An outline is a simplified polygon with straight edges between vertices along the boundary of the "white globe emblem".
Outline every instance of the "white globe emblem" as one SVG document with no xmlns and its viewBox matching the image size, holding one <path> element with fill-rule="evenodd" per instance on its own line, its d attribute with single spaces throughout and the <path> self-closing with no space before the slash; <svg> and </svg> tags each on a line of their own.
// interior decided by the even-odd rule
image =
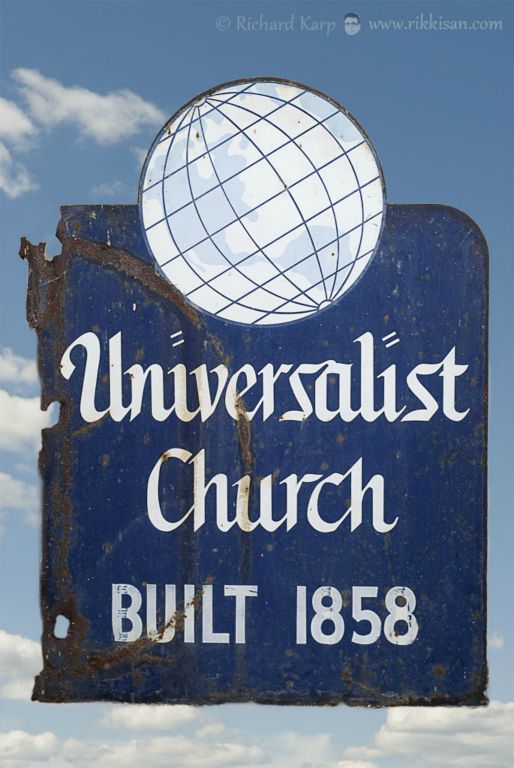
<svg viewBox="0 0 514 768">
<path fill-rule="evenodd" d="M 197 307 L 221 319 L 248 325 L 274 325 L 303 319 L 331 305 L 349 291 L 372 260 L 381 232 L 385 208 L 383 179 L 374 151 L 360 128 L 344 109 L 323 95 L 298 85 L 268 79 L 222 85 L 184 106 L 162 130 L 150 150 L 141 177 L 139 203 L 147 244 L 162 274 Z"/>
</svg>

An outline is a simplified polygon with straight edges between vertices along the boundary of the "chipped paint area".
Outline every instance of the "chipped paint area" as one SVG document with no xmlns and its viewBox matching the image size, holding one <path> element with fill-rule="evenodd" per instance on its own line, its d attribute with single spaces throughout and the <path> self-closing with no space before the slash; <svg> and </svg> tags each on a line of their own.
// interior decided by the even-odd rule
<svg viewBox="0 0 514 768">
<path fill-rule="evenodd" d="M 63 252 L 49 261 L 43 245 L 22 240 L 20 256 L 28 262 L 27 320 L 37 333 L 43 409 L 59 401 L 60 421 L 44 432 L 40 464 L 43 487 L 41 592 L 44 668 L 36 681 L 33 699 L 54 702 L 98 700 L 206 704 L 249 701 L 266 703 L 368 706 L 478 704 L 487 702 L 485 648 L 487 324 L 487 249 L 475 224 L 457 210 L 436 206 L 389 206 L 381 246 L 365 281 L 317 319 L 284 327 L 246 329 L 199 313 L 156 270 L 144 243 L 136 206 L 64 207 L 58 230 Z M 279 416 L 292 408 L 291 391 L 277 383 L 275 418 L 252 417 L 259 397 L 250 389 L 230 402 L 231 419 L 224 408 L 214 408 L 208 419 L 155 419 L 145 399 L 133 420 L 126 410 L 137 382 L 133 371 L 158 363 L 164 373 L 181 363 L 188 372 L 205 363 L 209 372 L 222 365 L 234 373 L 250 361 L 257 372 L 264 366 L 354 360 L 357 337 L 373 333 L 375 375 L 395 367 L 399 397 L 412 411 L 417 401 L 401 387 L 413 365 L 437 363 L 455 346 L 457 360 L 469 366 L 456 383 L 455 412 L 470 414 L 452 422 L 441 409 L 425 422 L 305 417 L 292 422 Z M 259 484 L 266 477 L 273 486 L 274 521 L 285 515 L 286 487 L 281 480 L 294 476 L 326 484 L 298 490 L 298 509 L 322 509 L 324 522 L 342 520 L 333 532 L 321 532 L 298 514 L 298 524 L 269 531 L 259 524 Z M 94 404 L 99 417 L 85 422 L 80 409 L 86 352 L 76 347 L 62 369 L 63 353 L 83 334 L 93 333 L 101 345 Z M 363 498 L 361 523 L 353 507 L 358 488 L 336 484 L 334 478 L 362 460 L 361 486 L 380 473 L 385 485 L 382 525 L 369 490 Z M 147 479 L 158 462 L 160 466 L 159 503 L 166 521 L 184 523 L 166 532 L 154 528 L 147 513 Z M 227 530 L 215 526 L 217 495 L 225 482 L 232 499 Z M 119 398 L 107 343 L 121 331 L 122 359 Z M 194 477 L 192 465 L 177 460 L 177 450 L 192 456 L 204 450 L 205 478 Z M 205 523 L 195 530 L 189 508 L 205 495 Z M 195 397 L 211 402 L 211 383 L 199 376 Z M 180 412 L 194 414 L 197 402 L 179 393 Z M 54 637 L 58 616 L 70 620 L 67 637 Z M 441 399 L 441 375 L 432 381 L 434 398 Z M 306 398 L 313 397 L 314 385 L 305 381 Z M 380 386 L 373 407 L 380 406 Z"/>
</svg>

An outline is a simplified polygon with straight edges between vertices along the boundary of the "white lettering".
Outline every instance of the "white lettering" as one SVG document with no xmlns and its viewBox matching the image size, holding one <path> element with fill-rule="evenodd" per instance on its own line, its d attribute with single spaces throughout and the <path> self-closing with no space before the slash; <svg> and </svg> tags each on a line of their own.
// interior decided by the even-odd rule
<svg viewBox="0 0 514 768">
<path fill-rule="evenodd" d="M 300 477 L 292 473 L 277 484 L 285 487 L 285 511 L 277 520 L 272 513 L 277 505 L 273 491 L 273 477 L 268 474 L 257 483 L 248 474 L 231 484 L 236 491 L 232 506 L 236 510 L 233 518 L 229 520 L 229 482 L 226 474 L 220 472 L 206 482 L 205 467 L 205 449 L 200 450 L 194 457 L 189 451 L 173 447 L 160 456 L 150 474 L 147 487 L 147 505 L 148 517 L 153 526 L 163 532 L 174 532 L 193 514 L 193 531 L 198 531 L 206 522 L 206 498 L 210 487 L 215 489 L 215 520 L 217 528 L 225 534 L 235 525 L 247 533 L 260 526 L 271 533 L 284 525 L 289 532 L 298 522 L 298 504 L 301 487 L 305 484 L 316 483 L 307 503 L 306 518 L 313 529 L 322 533 L 333 533 L 350 517 L 350 532 L 354 532 L 363 522 L 363 503 L 367 492 L 371 494 L 372 526 L 377 532 L 386 533 L 396 526 L 398 517 L 389 523 L 385 521 L 384 478 L 380 475 L 373 475 L 364 486 L 362 458 L 358 459 L 344 474 L 333 473 L 324 478 L 318 474 L 306 474 Z M 182 464 L 193 464 L 192 489 L 193 505 L 175 521 L 166 520 L 162 512 L 159 497 L 160 471 L 163 463 L 172 458 L 178 459 Z M 350 480 L 350 505 L 338 520 L 330 523 L 323 519 L 318 507 L 320 494 L 325 484 L 340 486 L 346 479 Z M 259 514 L 256 520 L 250 521 L 248 501 L 252 482 L 259 487 Z M 175 482 L 183 484 L 184 480 L 179 477 Z"/>
<path fill-rule="evenodd" d="M 263 423 L 274 416 L 281 422 L 302 422 L 314 416 L 323 423 L 339 419 L 347 424 L 359 417 L 369 423 L 384 417 L 388 422 L 429 422 L 439 409 L 438 400 L 420 379 L 438 374 L 442 379 L 442 413 L 452 421 L 460 421 L 468 415 L 469 409 L 457 410 L 456 382 L 470 367 L 457 363 L 455 346 L 441 361 L 418 364 L 406 374 L 402 392 L 399 388 L 397 366 L 392 364 L 378 374 L 375 370 L 375 341 L 372 332 L 366 331 L 353 341 L 361 347 L 359 365 L 355 373 L 354 363 L 329 360 L 318 363 L 281 364 L 277 366 L 267 362 L 258 372 L 248 362 L 231 374 L 227 366 L 221 364 L 209 370 L 204 363 L 189 371 L 181 362 L 165 372 L 160 364 L 152 363 L 145 368 L 137 362 L 124 370 L 122 355 L 122 332 L 115 333 L 108 342 L 109 405 L 104 410 L 95 407 L 101 360 L 100 338 L 92 332 L 84 333 L 68 346 L 61 359 L 61 373 L 68 381 L 77 369 L 71 353 L 80 346 L 86 353 L 80 401 L 80 414 L 87 423 L 95 422 L 108 414 L 117 423 L 128 417 L 131 422 L 143 411 L 145 393 L 149 392 L 152 418 L 161 423 L 173 415 L 181 422 L 188 423 L 198 418 L 203 422 L 208 421 L 223 402 L 227 414 L 234 420 L 239 420 L 241 399 L 249 392 L 256 393 L 256 405 L 245 413 L 250 422 L 260 413 Z M 413 394 L 422 406 L 405 413 L 407 406 L 401 403 L 402 394 Z M 297 406 L 276 414 L 278 404 L 292 395 Z M 123 398 L 124 390 L 130 401 L 125 403 Z"/>
</svg>

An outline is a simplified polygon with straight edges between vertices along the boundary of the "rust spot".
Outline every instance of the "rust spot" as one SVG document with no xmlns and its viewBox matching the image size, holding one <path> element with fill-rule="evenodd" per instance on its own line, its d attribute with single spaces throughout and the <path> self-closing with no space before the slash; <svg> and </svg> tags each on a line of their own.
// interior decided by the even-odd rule
<svg viewBox="0 0 514 768">
<path fill-rule="evenodd" d="M 251 424 L 242 398 L 238 398 L 236 405 L 236 409 L 238 414 L 237 427 L 237 433 L 241 458 L 245 472 L 251 473 L 254 465 L 254 457 L 251 442 Z"/>
</svg>

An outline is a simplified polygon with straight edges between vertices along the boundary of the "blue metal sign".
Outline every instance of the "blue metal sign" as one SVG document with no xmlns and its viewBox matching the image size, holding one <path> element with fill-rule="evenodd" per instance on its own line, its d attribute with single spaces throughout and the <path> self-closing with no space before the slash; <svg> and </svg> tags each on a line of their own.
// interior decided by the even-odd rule
<svg viewBox="0 0 514 768">
<path fill-rule="evenodd" d="M 486 378 L 487 249 L 480 231 L 466 215 L 445 206 L 385 205 L 381 168 L 364 132 L 345 110 L 323 95 L 297 85 L 268 80 L 232 83 L 203 95 L 179 111 L 156 138 L 142 173 L 139 206 L 64 206 L 58 230 L 63 254 L 47 262 L 43 248 L 23 241 L 21 254 L 29 260 L 28 320 L 37 329 L 44 404 L 61 402 L 60 423 L 44 432 L 41 465 L 44 487 L 42 590 L 44 669 L 35 682 L 34 698 L 45 701 L 231 702 L 389 704 L 479 704 L 485 702 Z M 53 635 L 59 614 L 71 622 L 66 638 Z"/>
</svg>

